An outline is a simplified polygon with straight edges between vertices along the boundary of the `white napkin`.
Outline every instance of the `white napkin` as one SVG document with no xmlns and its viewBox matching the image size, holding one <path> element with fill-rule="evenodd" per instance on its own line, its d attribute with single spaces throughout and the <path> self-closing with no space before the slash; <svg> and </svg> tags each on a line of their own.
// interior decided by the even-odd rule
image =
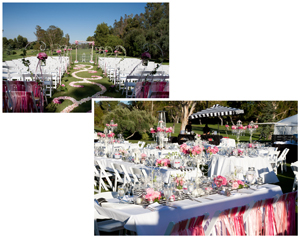
<svg viewBox="0 0 300 238">
<path fill-rule="evenodd" d="M 255 186 L 250 186 L 250 188 L 257 190 L 262 190 L 266 189 L 266 187 L 258 186 L 259 187 Z"/>
<path fill-rule="evenodd" d="M 249 189 L 241 189 L 240 188 L 239 193 L 250 194 L 251 194 L 256 191 Z"/>
<path fill-rule="evenodd" d="M 168 207 L 166 206 L 164 206 L 156 202 L 152 204 L 147 207 L 147 209 L 152 210 L 160 210 Z"/>
<path fill-rule="evenodd" d="M 233 192 L 231 192 L 231 195 L 234 196 L 241 196 L 243 194 L 236 191 Z"/>
</svg>

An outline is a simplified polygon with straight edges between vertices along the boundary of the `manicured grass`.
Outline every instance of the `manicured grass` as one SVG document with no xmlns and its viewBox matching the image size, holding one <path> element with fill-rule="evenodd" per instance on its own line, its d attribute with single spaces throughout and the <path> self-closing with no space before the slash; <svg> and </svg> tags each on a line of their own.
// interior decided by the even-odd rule
<svg viewBox="0 0 300 238">
<path fill-rule="evenodd" d="M 48 100 L 49 104 L 46 108 L 45 112 L 60 112 L 67 106 L 72 104 L 70 100 L 64 100 L 63 104 L 58 105 L 54 105 L 51 101 L 57 97 L 66 96 L 71 97 L 79 101 L 84 98 L 90 97 L 99 92 L 103 90 L 97 85 L 84 82 L 83 83 L 83 79 L 78 79 L 72 76 L 72 73 L 80 70 L 75 69 L 77 64 L 73 64 L 72 67 L 74 68 L 69 70 L 69 76 L 65 73 L 62 78 L 62 82 L 66 87 L 68 91 L 62 91 L 54 90 L 52 97 Z M 109 89 L 112 84 L 107 77 L 104 77 L 102 70 L 97 68 L 94 64 L 88 63 L 83 64 L 87 66 L 83 68 L 86 68 L 92 64 L 93 68 L 88 70 L 98 71 L 96 73 L 82 72 L 76 73 L 76 76 L 83 78 L 87 78 L 87 80 L 91 82 L 98 83 Z M 87 102 L 80 105 L 72 110 L 75 112 L 86 112 L 91 110 L 91 100 Z M 117 98 L 121 98 L 125 97 L 125 93 L 123 96 L 121 92 L 110 92 L 107 90 L 102 96 Z M 74 85 L 82 85 L 83 88 L 74 87 L 70 86 L 70 82 L 81 82 Z M 93 80 L 92 75 L 102 76 L 103 78 L 99 80 Z"/>
</svg>

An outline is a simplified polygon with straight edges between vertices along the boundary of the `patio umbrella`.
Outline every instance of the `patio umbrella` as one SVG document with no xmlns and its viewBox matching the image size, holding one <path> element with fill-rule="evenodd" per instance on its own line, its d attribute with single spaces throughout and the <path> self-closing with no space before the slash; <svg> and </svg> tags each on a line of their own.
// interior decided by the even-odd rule
<svg viewBox="0 0 300 238">
<path fill-rule="evenodd" d="M 208 117 L 227 116 L 242 114 L 244 113 L 244 110 L 235 108 L 227 107 L 218 105 L 220 104 L 216 104 L 211 107 L 195 113 L 190 116 L 190 119 L 203 118 Z M 218 125 L 218 132 L 219 130 L 219 123 Z"/>
</svg>

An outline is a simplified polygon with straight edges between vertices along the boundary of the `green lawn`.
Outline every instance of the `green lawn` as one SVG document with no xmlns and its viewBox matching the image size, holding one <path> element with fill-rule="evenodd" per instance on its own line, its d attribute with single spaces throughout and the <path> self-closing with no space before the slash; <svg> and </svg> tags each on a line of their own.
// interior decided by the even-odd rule
<svg viewBox="0 0 300 238">
<path fill-rule="evenodd" d="M 84 98 L 90 97 L 98 92 L 103 90 L 97 85 L 83 82 L 82 83 L 83 79 L 78 79 L 72 76 L 72 73 L 80 70 L 76 69 L 69 70 L 69 77 L 66 73 L 62 78 L 62 82 L 66 87 L 68 91 L 62 91 L 54 90 L 52 97 L 48 99 L 49 104 L 46 108 L 46 112 L 60 112 L 67 106 L 74 104 L 69 100 L 65 100 L 59 105 L 54 104 L 52 101 L 55 97 L 67 96 L 71 97 L 79 101 Z M 80 72 L 75 75 L 82 78 L 91 78 L 92 75 L 97 75 L 103 77 L 103 79 L 97 80 L 88 80 L 88 81 L 101 84 L 108 89 L 113 83 L 109 82 L 108 78 L 103 76 L 103 73 L 101 69 L 97 70 L 97 66 L 93 64 L 89 63 L 84 63 L 87 67 L 91 65 L 94 67 L 90 70 L 98 71 L 96 72 L 98 73 Z M 82 104 L 75 108 L 72 112 L 87 112 L 91 110 L 91 100 L 87 102 Z M 106 91 L 102 96 L 112 97 L 116 98 L 120 98 L 125 97 L 125 93 L 123 96 L 120 92 L 112 92 Z M 69 85 L 71 82 L 81 82 L 76 85 L 80 85 L 84 86 L 83 88 L 73 87 Z M 76 68 L 76 64 L 71 65 Z"/>
</svg>

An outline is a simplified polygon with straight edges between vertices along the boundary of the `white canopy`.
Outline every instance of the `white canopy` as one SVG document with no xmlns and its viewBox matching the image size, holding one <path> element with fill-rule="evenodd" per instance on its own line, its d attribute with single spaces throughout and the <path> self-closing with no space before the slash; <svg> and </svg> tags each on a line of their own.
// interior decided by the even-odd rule
<svg viewBox="0 0 300 238">
<path fill-rule="evenodd" d="M 296 113 L 296 115 L 289 117 L 275 123 L 274 131 L 274 135 L 289 135 L 298 134 L 298 116 Z"/>
</svg>

